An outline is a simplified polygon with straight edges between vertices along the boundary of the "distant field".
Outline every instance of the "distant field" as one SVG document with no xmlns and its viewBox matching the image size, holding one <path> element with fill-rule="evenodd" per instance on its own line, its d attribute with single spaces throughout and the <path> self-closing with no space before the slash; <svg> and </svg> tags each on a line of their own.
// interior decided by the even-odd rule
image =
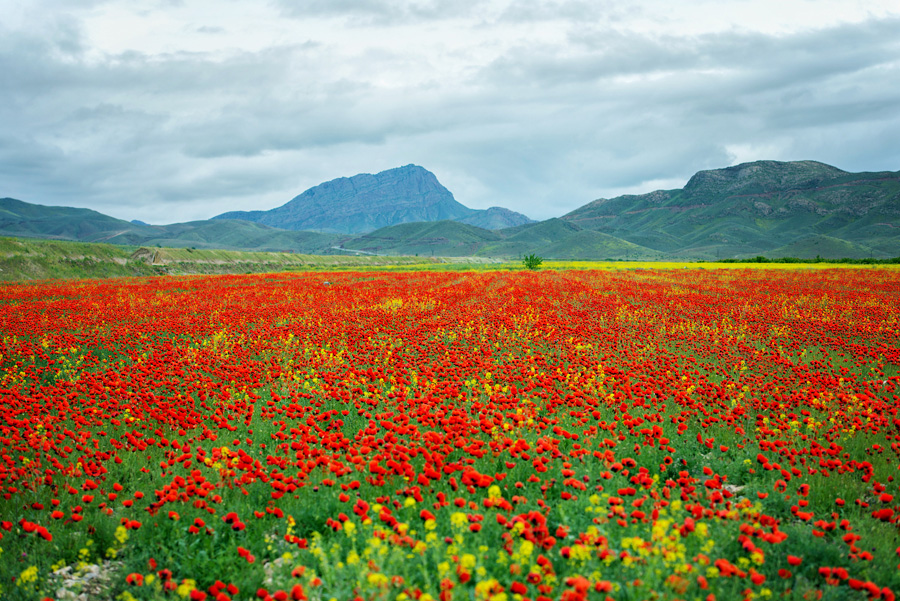
<svg viewBox="0 0 900 601">
<path fill-rule="evenodd" d="M 348 255 L 311 255 L 294 253 L 155 247 L 131 247 L 118 245 L 5 237 L 0 239 L 0 281 L 10 281 L 148 276 L 271 273 L 297 271 L 368 271 L 373 270 L 396 271 L 517 271 L 523 268 L 522 262 L 478 257 L 439 257 Z M 640 269 L 770 269 L 774 270 L 840 268 L 897 269 L 900 265 L 863 265 L 820 263 L 695 263 L 671 261 L 571 261 L 545 260 L 542 267 L 546 270 L 617 270 Z"/>
<path fill-rule="evenodd" d="M 819 262 L 799 263 L 736 263 L 692 262 L 664 261 L 544 261 L 542 268 L 557 270 L 591 270 L 595 269 L 606 270 L 651 269 L 700 269 L 704 270 L 739 269 L 787 270 L 810 269 L 900 269 L 900 264 L 876 264 L 872 265 Z"/>
<path fill-rule="evenodd" d="M 340 271 L 346 269 L 362 270 L 371 269 L 426 267 L 441 264 L 441 259 L 410 257 L 398 257 L 319 255 L 179 248 L 135 247 L 117 245 L 5 237 L 0 239 L 0 281 L 11 281 L 57 279 L 80 279 L 139 276 L 245 273 L 320 270 Z M 456 260 L 462 264 L 479 264 L 489 261 L 474 259 Z"/>
</svg>

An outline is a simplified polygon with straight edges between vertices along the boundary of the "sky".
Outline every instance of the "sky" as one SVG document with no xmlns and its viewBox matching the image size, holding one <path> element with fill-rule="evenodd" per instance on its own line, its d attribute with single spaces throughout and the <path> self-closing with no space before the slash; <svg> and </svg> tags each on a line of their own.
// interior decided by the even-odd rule
<svg viewBox="0 0 900 601">
<path fill-rule="evenodd" d="M 900 2 L 888 0 L 469 0 L 0 0 L 0 196 L 46 205 L 86 207 L 120 218 L 159 224 L 209 218 L 229 210 L 271 209 L 324 181 L 411 164 L 424 166 L 464 204 L 473 208 L 506 207 L 540 220 L 562 215 L 598 198 L 682 187 L 695 172 L 757 160 L 818 160 L 848 171 L 900 171 Z"/>
</svg>

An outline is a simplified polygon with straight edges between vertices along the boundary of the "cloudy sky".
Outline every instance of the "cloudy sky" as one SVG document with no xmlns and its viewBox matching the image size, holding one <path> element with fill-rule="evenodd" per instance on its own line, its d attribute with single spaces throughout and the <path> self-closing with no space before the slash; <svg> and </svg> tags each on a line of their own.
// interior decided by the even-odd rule
<svg viewBox="0 0 900 601">
<path fill-rule="evenodd" d="M 900 170 L 900 4 L 895 0 L 533 0 L 79 0 L 0 0 L 0 194 L 39 204 L 89 207 L 121 218 L 163 223 L 207 218 L 228 210 L 273 208 L 322 181 L 414 163 L 431 170 L 459 201 L 471 207 L 505 206 L 539 219 L 559 216 L 596 198 L 682 186 L 695 171 L 762 159 L 816 159 L 850 171 Z"/>
</svg>

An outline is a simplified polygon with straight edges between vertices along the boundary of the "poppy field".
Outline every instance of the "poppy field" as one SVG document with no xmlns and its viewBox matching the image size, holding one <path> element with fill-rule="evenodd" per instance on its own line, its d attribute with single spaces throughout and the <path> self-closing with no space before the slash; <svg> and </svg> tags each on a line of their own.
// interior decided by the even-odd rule
<svg viewBox="0 0 900 601">
<path fill-rule="evenodd" d="M 3 285 L 0 291 L 0 599 L 341 600 L 493 601 L 615 599 L 893 599 L 900 590 L 900 414 L 900 272 L 887 269 L 753 270 L 648 269 L 627 271 L 316 273 L 134 279 Z"/>
</svg>

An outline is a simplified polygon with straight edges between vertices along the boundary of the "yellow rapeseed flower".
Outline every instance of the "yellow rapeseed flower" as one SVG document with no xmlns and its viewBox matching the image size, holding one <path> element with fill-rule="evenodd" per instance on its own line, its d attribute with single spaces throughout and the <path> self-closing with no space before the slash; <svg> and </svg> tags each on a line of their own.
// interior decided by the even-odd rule
<svg viewBox="0 0 900 601">
<path fill-rule="evenodd" d="M 114 535 L 115 539 L 121 544 L 124 544 L 128 539 L 128 530 L 124 526 L 120 525 L 116 528 Z"/>
<path fill-rule="evenodd" d="M 451 525 L 458 528 L 468 526 L 468 518 L 465 513 L 459 512 L 454 512 L 450 517 Z"/>
<path fill-rule="evenodd" d="M 38 570 L 36 566 L 32 565 L 21 572 L 16 582 L 16 586 L 22 586 L 31 583 L 35 582 L 37 579 Z"/>
</svg>

